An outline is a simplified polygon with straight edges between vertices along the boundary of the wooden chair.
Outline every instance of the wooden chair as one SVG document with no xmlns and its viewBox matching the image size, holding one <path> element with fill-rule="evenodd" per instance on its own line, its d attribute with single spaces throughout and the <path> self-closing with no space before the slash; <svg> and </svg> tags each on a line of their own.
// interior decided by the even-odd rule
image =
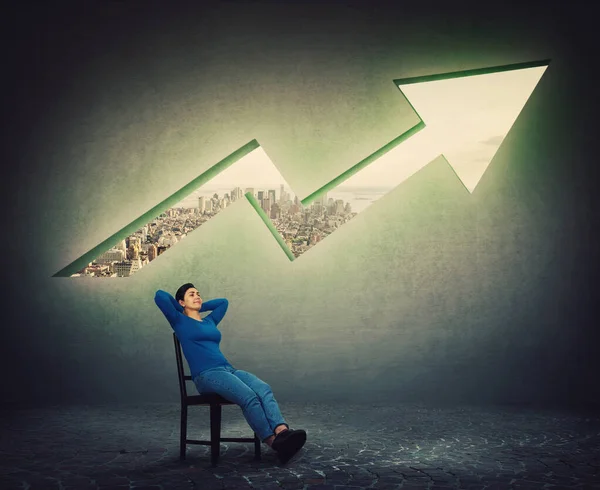
<svg viewBox="0 0 600 490">
<path fill-rule="evenodd" d="M 220 442 L 254 442 L 255 448 L 255 460 L 261 460 L 261 441 L 255 432 L 253 438 L 221 438 L 221 423 L 222 405 L 233 405 L 236 404 L 215 393 L 209 393 L 198 395 L 188 395 L 186 388 L 186 381 L 192 381 L 192 376 L 184 374 L 183 358 L 180 343 L 175 333 L 173 333 L 177 363 L 177 367 L 181 399 L 180 453 L 180 459 L 184 460 L 186 456 L 186 444 L 194 444 L 207 445 L 211 446 L 211 463 L 214 468 L 217 464 L 220 453 Z M 210 405 L 210 441 L 187 439 L 187 416 L 188 406 L 193 405 Z"/>
</svg>

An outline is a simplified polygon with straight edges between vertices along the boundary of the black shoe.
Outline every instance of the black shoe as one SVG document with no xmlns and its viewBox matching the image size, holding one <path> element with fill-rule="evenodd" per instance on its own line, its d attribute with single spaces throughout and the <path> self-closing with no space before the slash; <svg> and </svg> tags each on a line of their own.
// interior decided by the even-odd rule
<svg viewBox="0 0 600 490">
<path fill-rule="evenodd" d="M 279 433 L 272 443 L 272 447 L 278 454 L 279 460 L 281 464 L 285 464 L 302 448 L 306 441 L 306 432 L 301 429 L 294 430 L 289 429 Z"/>
</svg>

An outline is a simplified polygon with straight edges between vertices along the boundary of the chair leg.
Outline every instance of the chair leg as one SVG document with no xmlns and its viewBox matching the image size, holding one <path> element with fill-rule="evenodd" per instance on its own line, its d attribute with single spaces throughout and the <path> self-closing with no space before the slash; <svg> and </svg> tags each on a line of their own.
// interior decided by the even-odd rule
<svg viewBox="0 0 600 490">
<path fill-rule="evenodd" d="M 181 410 L 180 435 L 180 460 L 185 460 L 186 456 L 186 450 L 187 428 L 187 405 L 183 404 L 182 403 Z"/>
<path fill-rule="evenodd" d="M 254 433 L 254 437 L 255 455 L 255 460 L 260 461 L 261 459 L 261 442 L 259 437 L 258 434 Z"/>
<path fill-rule="evenodd" d="M 217 464 L 220 453 L 221 425 L 221 421 L 222 409 L 221 404 L 215 403 L 210 406 L 211 451 L 211 463 L 214 468 Z"/>
</svg>

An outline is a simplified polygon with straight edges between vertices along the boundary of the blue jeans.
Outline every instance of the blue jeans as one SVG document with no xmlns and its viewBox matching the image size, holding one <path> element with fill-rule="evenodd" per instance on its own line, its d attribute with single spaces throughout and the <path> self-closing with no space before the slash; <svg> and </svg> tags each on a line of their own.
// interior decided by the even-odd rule
<svg viewBox="0 0 600 490">
<path fill-rule="evenodd" d="M 241 407 L 244 416 L 249 425 L 263 442 L 274 434 L 275 428 L 279 425 L 284 425 L 289 428 L 282 415 L 269 385 L 251 373 L 237 369 L 232 366 L 222 366 L 208 369 L 195 376 L 193 380 L 199 393 L 216 393 Z"/>
</svg>

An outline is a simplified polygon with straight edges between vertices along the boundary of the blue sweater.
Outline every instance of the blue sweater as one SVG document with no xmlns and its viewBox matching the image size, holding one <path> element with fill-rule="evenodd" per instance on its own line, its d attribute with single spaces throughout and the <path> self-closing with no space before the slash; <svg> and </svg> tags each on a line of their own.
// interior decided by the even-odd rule
<svg viewBox="0 0 600 490">
<path fill-rule="evenodd" d="M 155 295 L 155 302 L 169 322 L 181 344 L 182 350 L 190 368 L 192 378 L 206 369 L 220 366 L 231 365 L 220 351 L 221 332 L 216 328 L 228 309 L 228 300 L 224 298 L 219 298 L 203 302 L 200 311 L 213 311 L 200 321 L 189 317 L 183 314 L 183 307 L 167 292 L 158 289 Z"/>
</svg>

